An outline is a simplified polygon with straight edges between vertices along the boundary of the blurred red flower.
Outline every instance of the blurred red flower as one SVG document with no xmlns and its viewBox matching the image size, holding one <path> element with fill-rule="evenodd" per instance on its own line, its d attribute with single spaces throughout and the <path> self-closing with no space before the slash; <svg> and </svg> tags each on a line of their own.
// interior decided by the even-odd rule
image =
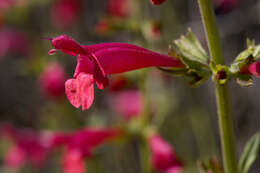
<svg viewBox="0 0 260 173">
<path fill-rule="evenodd" d="M 160 5 L 166 1 L 164 0 L 150 0 L 150 2 L 154 5 Z"/>
<path fill-rule="evenodd" d="M 0 56 L 5 56 L 9 53 L 17 53 L 27 55 L 28 51 L 28 39 L 25 33 L 23 33 L 23 32 L 8 28 L 3 28 L 1 29 L 0 30 Z"/>
<path fill-rule="evenodd" d="M 44 134 L 35 132 L 30 129 L 17 129 L 12 126 L 8 124 L 4 124 L 6 125 L 1 125 L 0 129 L 1 137 L 6 137 L 4 138 L 10 139 L 14 146 L 10 148 L 5 157 L 6 164 L 11 167 L 14 168 L 18 168 L 23 165 L 26 161 L 29 161 L 34 167 L 39 168 L 44 165 L 45 162 L 50 151 L 50 144 L 48 139 Z"/>
<path fill-rule="evenodd" d="M 85 169 L 84 159 L 92 157 L 92 153 L 95 148 L 101 144 L 102 144 L 115 137 L 119 136 L 121 133 L 119 130 L 115 129 L 111 129 L 91 128 L 87 128 L 75 132 L 66 134 L 67 133 L 58 133 L 53 135 L 51 144 L 54 148 L 57 147 L 64 146 L 66 150 L 65 149 L 65 153 L 63 157 L 63 168 L 65 173 L 84 173 L 86 168 Z"/>
<path fill-rule="evenodd" d="M 130 9 L 131 3 L 130 5 L 131 1 L 132 0 L 108 0 L 108 13 L 110 16 L 119 17 L 123 17 L 121 18 L 128 17 L 130 14 L 131 7 Z"/>
<path fill-rule="evenodd" d="M 62 35 L 51 40 L 54 47 L 50 52 L 51 54 L 57 50 L 61 50 L 65 53 L 75 56 L 77 55 L 78 63 L 74 74 L 74 78 L 66 81 L 65 86 L 65 91 L 68 98 L 72 105 L 78 108 L 81 106 L 83 110 L 88 109 L 92 105 L 94 97 L 94 83 L 96 83 L 99 89 L 104 89 L 108 84 L 108 80 L 107 75 L 112 74 L 121 73 L 142 68 L 156 66 L 184 68 L 184 64 L 178 59 L 170 56 L 157 53 L 141 47 L 125 43 L 106 43 L 98 44 L 94 45 L 82 46 L 67 36 L 66 35 Z"/>
<path fill-rule="evenodd" d="M 53 25 L 58 28 L 62 28 L 62 29 L 70 27 L 74 25 L 77 21 L 81 12 L 82 5 L 82 1 L 80 0 L 57 0 L 54 4 L 51 12 Z"/>
<path fill-rule="evenodd" d="M 66 77 L 64 69 L 60 64 L 52 62 L 53 63 L 48 64 L 48 65 L 41 75 L 39 79 L 39 85 L 42 89 L 44 93 L 48 96 L 52 98 L 60 98 L 65 95 L 65 87 L 64 82 L 66 81 Z"/>
<path fill-rule="evenodd" d="M 63 158 L 63 162 L 62 166 L 63 166 L 64 173 L 84 173 L 86 172 L 86 168 L 85 164 L 84 159 L 81 152 L 78 150 L 72 150 L 70 151 L 66 151 Z"/>
<path fill-rule="evenodd" d="M 152 164 L 154 168 L 154 169 L 167 173 L 181 173 L 183 165 L 182 164 L 177 158 L 175 155 L 173 150 L 169 143 L 168 143 L 158 135 L 156 134 L 150 137 L 148 142 L 151 149 L 152 154 L 151 159 Z"/>
</svg>

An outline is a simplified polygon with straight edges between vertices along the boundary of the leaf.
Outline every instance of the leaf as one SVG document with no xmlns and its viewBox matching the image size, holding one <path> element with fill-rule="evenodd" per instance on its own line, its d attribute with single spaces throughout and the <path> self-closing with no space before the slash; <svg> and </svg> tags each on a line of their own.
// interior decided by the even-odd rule
<svg viewBox="0 0 260 173">
<path fill-rule="evenodd" d="M 177 46 L 181 56 L 185 59 L 199 63 L 206 65 L 208 65 L 209 61 L 209 57 L 208 55 L 201 45 L 198 39 L 193 32 L 189 29 L 187 34 L 185 35 L 187 36 L 181 36 L 181 38 L 174 41 L 175 45 Z"/>
<path fill-rule="evenodd" d="M 240 158 L 239 163 L 239 172 L 242 173 L 247 173 L 249 169 L 256 159 L 258 155 L 258 153 L 260 142 L 260 134 L 259 132 L 253 136 L 247 143 Z"/>
</svg>

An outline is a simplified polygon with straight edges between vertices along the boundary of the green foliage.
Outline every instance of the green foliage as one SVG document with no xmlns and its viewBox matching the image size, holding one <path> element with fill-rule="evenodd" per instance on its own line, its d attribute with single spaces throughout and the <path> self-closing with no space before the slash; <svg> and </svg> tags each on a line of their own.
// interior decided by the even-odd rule
<svg viewBox="0 0 260 173">
<path fill-rule="evenodd" d="M 241 156 L 239 162 L 239 172 L 242 173 L 247 173 L 249 169 L 254 162 L 257 158 L 259 150 L 260 140 L 260 134 L 259 132 L 253 136 L 247 143 Z"/>
<path fill-rule="evenodd" d="M 182 56 L 182 58 L 184 61 L 188 60 L 192 62 L 200 63 L 206 65 L 208 65 L 209 61 L 209 57 L 206 52 L 201 45 L 198 39 L 193 32 L 189 29 L 187 34 L 185 36 L 181 36 L 181 38 L 174 41 L 175 44 L 178 48 L 178 50 Z M 189 64 L 188 62 L 187 64 Z"/>
<path fill-rule="evenodd" d="M 187 34 L 178 39 L 174 41 L 174 45 L 173 46 L 174 50 L 170 50 L 170 55 L 171 55 L 178 58 L 186 65 L 186 69 L 180 68 L 174 68 L 164 69 L 160 68 L 161 70 L 169 73 L 174 75 L 187 77 L 191 79 L 190 84 L 195 87 L 198 86 L 206 81 L 211 75 L 211 71 L 209 67 L 209 61 L 210 59 L 208 55 L 201 45 L 198 39 L 193 32 L 189 29 Z"/>
</svg>

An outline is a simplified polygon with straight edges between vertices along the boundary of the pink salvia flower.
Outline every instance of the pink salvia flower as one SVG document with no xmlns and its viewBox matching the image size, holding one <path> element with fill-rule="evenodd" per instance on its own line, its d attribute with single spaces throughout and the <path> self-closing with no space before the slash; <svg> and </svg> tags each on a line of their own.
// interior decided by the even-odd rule
<svg viewBox="0 0 260 173">
<path fill-rule="evenodd" d="M 249 65 L 248 69 L 249 73 L 250 73 L 255 76 L 258 77 L 260 77 L 260 61 L 257 61 Z"/>
<path fill-rule="evenodd" d="M 52 40 L 52 44 L 56 50 L 62 50 L 63 52 L 73 56 L 77 56 L 78 61 L 77 66 L 74 73 L 74 78 L 66 81 L 65 86 L 66 90 L 66 94 L 69 100 L 72 105 L 78 108 L 81 106 L 83 110 L 88 109 L 92 105 L 94 98 L 94 91 L 93 86 L 95 82 L 99 89 L 104 89 L 108 84 L 108 80 L 107 75 L 112 74 L 121 73 L 142 68 L 157 66 L 170 67 L 185 68 L 184 64 L 178 59 L 165 55 L 157 53 L 141 47 L 125 43 L 106 43 L 84 46 L 80 45 L 69 37 L 65 35 L 62 35 L 53 39 Z M 51 53 L 54 51 L 52 48 Z"/>
<path fill-rule="evenodd" d="M 43 134 L 39 134 L 32 131 L 28 129 L 19 129 L 19 130 L 11 126 L 3 125 L 5 126 L 1 126 L 1 136 L 3 136 L 9 138 L 14 143 L 14 147 L 11 148 L 7 154 L 5 160 L 7 164 L 8 165 L 16 168 L 23 165 L 22 164 L 26 162 L 24 161 L 29 161 L 34 167 L 38 168 L 42 166 L 45 162 L 50 150 L 49 143 L 47 139 Z"/>
<path fill-rule="evenodd" d="M 56 26 L 58 28 L 66 28 L 70 27 L 78 21 L 81 10 L 82 4 L 81 0 L 57 0 L 52 8 L 52 21 L 55 27 Z"/>
<path fill-rule="evenodd" d="M 125 91 L 119 92 L 113 94 L 110 99 L 109 101 L 110 105 L 115 112 L 122 116 L 126 119 L 129 120 L 133 118 L 138 116 L 142 112 L 143 108 L 144 105 L 142 96 L 140 92 L 136 90 L 129 90 Z"/>
<path fill-rule="evenodd" d="M 160 135 L 155 134 L 149 138 L 149 145 L 151 149 L 152 154 L 151 159 L 152 164 L 154 168 L 154 169 L 167 173 L 181 173 L 182 171 L 182 164 L 176 157 L 172 148 L 169 143 L 168 143 L 159 136 Z"/>
<path fill-rule="evenodd" d="M 122 135 L 120 131 L 116 129 L 107 129 L 91 128 L 87 128 L 75 132 L 73 133 L 58 133 L 53 135 L 51 144 L 53 148 L 54 147 L 65 146 L 65 148 L 69 151 L 75 150 L 80 151 L 83 157 L 90 157 L 92 153 L 93 149 L 94 149 L 99 145 L 111 139 L 120 135 Z"/>
<path fill-rule="evenodd" d="M 66 148 L 65 153 L 63 157 L 63 161 L 62 165 L 65 173 L 84 173 L 86 168 L 85 166 L 84 159 L 90 158 L 94 149 L 101 144 L 106 142 L 111 139 L 120 135 L 121 135 L 121 131 L 114 129 L 107 129 L 89 128 L 85 128 L 87 129 L 80 130 L 73 133 L 67 133 L 69 134 L 62 133 L 58 133 L 53 135 L 52 142 L 51 141 L 52 148 L 63 146 Z"/>
<path fill-rule="evenodd" d="M 166 1 L 164 0 L 150 0 L 150 2 L 154 5 L 160 5 Z"/>
<path fill-rule="evenodd" d="M 39 79 L 39 84 L 45 94 L 50 97 L 55 98 L 59 98 L 65 95 L 65 86 L 64 84 L 66 80 L 66 77 L 64 69 L 60 64 L 54 62 L 49 64 L 48 65 L 41 75 Z"/>
</svg>

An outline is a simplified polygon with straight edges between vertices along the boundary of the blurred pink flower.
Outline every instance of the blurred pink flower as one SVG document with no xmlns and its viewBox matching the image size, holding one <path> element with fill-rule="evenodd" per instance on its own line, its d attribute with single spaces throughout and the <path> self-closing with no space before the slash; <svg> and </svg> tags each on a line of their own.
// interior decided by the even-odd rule
<svg viewBox="0 0 260 173">
<path fill-rule="evenodd" d="M 215 9 L 216 13 L 221 14 L 227 13 L 229 12 L 237 5 L 238 1 L 239 0 L 215 0 L 215 7 L 216 5 Z"/>
<path fill-rule="evenodd" d="M 111 95 L 110 100 L 109 98 L 109 103 L 112 109 L 120 115 L 122 115 L 125 119 L 129 120 L 135 117 L 139 116 L 143 109 L 144 103 L 143 104 L 143 99 L 141 93 L 137 90 L 126 90 L 128 91 L 117 92 Z"/>
<path fill-rule="evenodd" d="M 160 5 L 166 1 L 164 0 L 150 0 L 150 2 L 154 5 Z"/>
<path fill-rule="evenodd" d="M 42 89 L 45 94 L 53 98 L 59 98 L 65 95 L 65 87 L 64 83 L 66 80 L 66 76 L 64 70 L 64 69 L 60 64 L 56 63 L 50 63 L 46 68 L 41 75 L 39 79 L 39 85 Z"/>
<path fill-rule="evenodd" d="M 84 159 L 92 157 L 92 153 L 95 148 L 101 144 L 102 144 L 115 137 L 119 136 L 122 133 L 118 130 L 114 129 L 109 129 L 89 128 L 85 128 L 87 129 L 80 130 L 73 133 L 67 133 L 69 134 L 62 133 L 58 133 L 55 135 L 54 133 L 51 144 L 55 147 L 65 146 L 65 153 L 63 157 L 63 168 L 65 173 L 83 173 L 85 172 L 85 168 Z"/>
<path fill-rule="evenodd" d="M 0 30 L 0 56 L 4 56 L 8 54 L 6 53 L 18 53 L 25 54 L 25 56 L 28 52 L 28 40 L 25 34 L 19 31 L 14 30 L 9 28 L 3 28 L 1 29 Z"/>
<path fill-rule="evenodd" d="M 51 14 L 52 16 L 52 21 L 55 27 L 56 26 L 58 28 L 62 28 L 62 29 L 70 27 L 76 23 L 79 18 L 81 11 L 82 5 L 82 1 L 80 0 L 56 0 L 52 8 Z"/>
<path fill-rule="evenodd" d="M 260 77 L 260 61 L 257 61 L 253 63 L 248 66 L 248 69 L 249 73 L 257 77 Z"/>
<path fill-rule="evenodd" d="M 130 9 L 131 3 L 130 5 L 131 1 L 132 0 L 108 0 L 108 14 L 111 15 L 109 16 L 120 17 L 124 18 L 129 16 L 130 15 L 131 7 Z"/>
<path fill-rule="evenodd" d="M 153 166 L 156 170 L 161 171 L 167 173 L 181 173 L 182 171 L 182 163 L 179 161 L 175 155 L 173 150 L 169 143 L 168 143 L 158 135 L 156 134 L 149 138 L 149 144 L 152 153 L 151 160 Z"/>
<path fill-rule="evenodd" d="M 9 8 L 15 5 L 17 0 L 0 0 L 0 11 L 5 11 Z"/>
<path fill-rule="evenodd" d="M 84 46 L 80 45 L 69 37 L 65 35 L 62 35 L 51 40 L 55 49 L 53 49 L 48 53 L 52 53 L 58 50 L 61 50 L 65 53 L 75 56 L 77 55 L 78 63 L 74 74 L 74 78 L 66 81 L 65 86 L 65 91 L 67 96 L 69 100 L 72 105 L 78 108 L 81 106 L 83 110 L 88 109 L 92 105 L 94 98 L 94 83 L 96 83 L 99 89 L 104 89 L 108 84 L 108 80 L 107 75 L 112 74 L 121 73 L 142 68 L 156 66 L 184 68 L 184 64 L 178 59 L 170 56 L 157 53 L 141 47 L 125 43 L 106 43 Z"/>
<path fill-rule="evenodd" d="M 86 168 L 85 164 L 84 159 L 81 152 L 77 150 L 73 150 L 69 151 L 66 151 L 63 158 L 63 167 L 64 173 L 84 173 L 86 172 Z"/>
<path fill-rule="evenodd" d="M 17 146 L 13 146 L 7 153 L 7 155 L 5 157 L 5 162 L 9 167 L 17 169 L 21 167 L 24 163 L 26 160 L 26 153 L 21 148 Z"/>
<path fill-rule="evenodd" d="M 27 161 L 28 161 L 34 166 L 38 168 L 42 166 L 45 162 L 48 155 L 50 151 L 50 148 L 49 141 L 43 134 L 34 132 L 34 131 L 27 129 L 17 129 L 13 127 L 10 125 L 1 125 L 1 129 L 0 127 L 2 137 L 6 137 L 12 141 L 14 146 L 10 148 L 5 157 L 6 164 L 11 167 L 16 168 L 20 167 L 21 166 Z"/>
</svg>

